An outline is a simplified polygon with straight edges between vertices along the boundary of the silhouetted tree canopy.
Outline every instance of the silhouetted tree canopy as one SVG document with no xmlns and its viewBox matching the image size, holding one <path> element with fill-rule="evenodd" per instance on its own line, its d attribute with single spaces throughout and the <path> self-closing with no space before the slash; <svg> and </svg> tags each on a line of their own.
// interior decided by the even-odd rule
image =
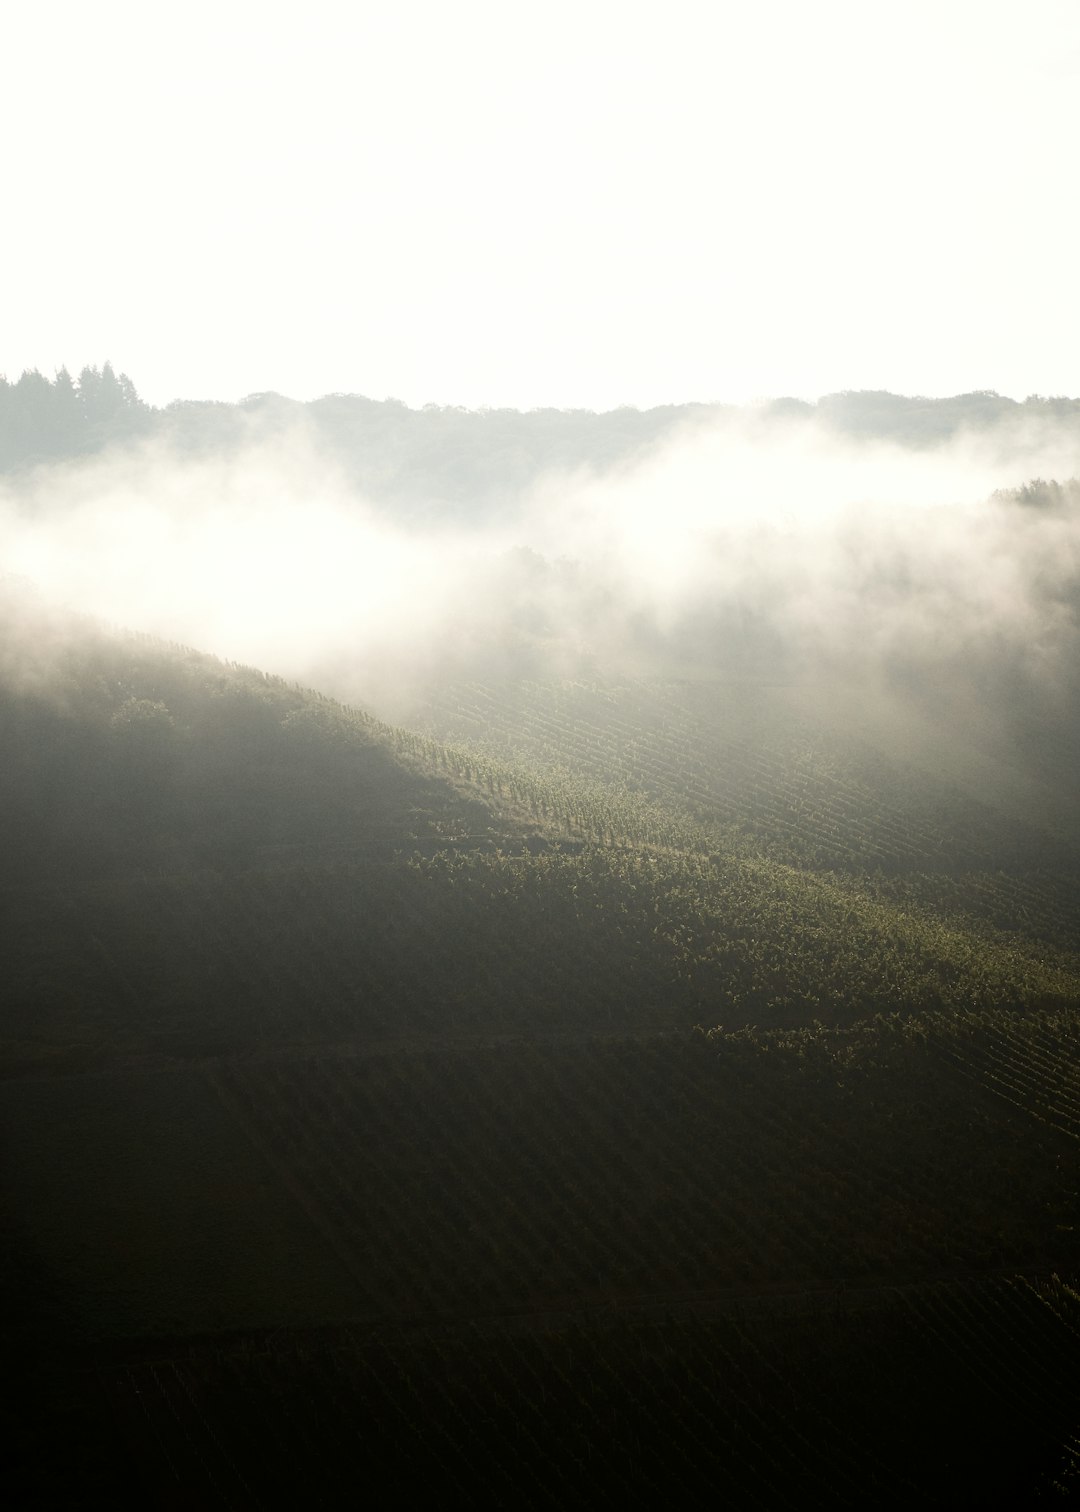
<svg viewBox="0 0 1080 1512">
<path fill-rule="evenodd" d="M 15 384 L 0 376 L 0 469 L 9 471 L 91 453 L 114 441 L 126 440 L 145 430 L 153 412 L 140 400 L 132 380 L 125 374 L 117 375 L 108 361 L 101 368 L 84 366 L 76 382 L 64 366 L 51 381 L 36 369 L 24 371 Z"/>
<path fill-rule="evenodd" d="M 752 423 L 793 425 L 811 421 L 854 443 L 888 440 L 910 448 L 931 449 L 962 433 L 1006 432 L 1036 422 L 1080 429 L 1080 399 L 1031 396 L 1022 402 L 986 390 L 945 398 L 910 397 L 882 391 L 848 391 L 824 396 L 815 403 L 787 396 L 744 411 L 717 404 L 664 405 L 643 411 L 626 405 L 609 411 L 489 408 L 428 404 L 416 410 L 397 400 L 336 393 L 305 403 L 274 392 L 253 393 L 234 403 L 182 399 L 157 409 L 142 402 L 131 379 L 106 364 L 82 367 L 77 380 L 63 367 L 52 381 L 33 369 L 12 383 L 0 377 L 0 472 L 97 452 L 141 438 L 158 438 L 179 454 L 227 453 L 256 441 L 302 430 L 319 456 L 339 468 L 357 490 L 395 511 L 397 519 L 482 518 L 501 514 L 545 473 L 605 472 L 631 463 L 688 427 L 741 415 Z"/>
<path fill-rule="evenodd" d="M 1076 508 L 1080 503 L 1080 478 L 1071 478 L 1061 481 L 1036 477 L 1018 487 L 995 491 L 994 498 L 1005 503 L 1046 510 Z"/>
</svg>

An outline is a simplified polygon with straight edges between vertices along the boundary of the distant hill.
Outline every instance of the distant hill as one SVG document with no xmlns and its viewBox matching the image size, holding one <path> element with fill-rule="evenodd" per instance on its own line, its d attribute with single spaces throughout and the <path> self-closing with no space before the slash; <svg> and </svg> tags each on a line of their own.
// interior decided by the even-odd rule
<svg viewBox="0 0 1080 1512">
<path fill-rule="evenodd" d="M 813 420 L 836 436 L 855 441 L 889 441 L 908 448 L 929 449 L 962 434 L 1022 437 L 1042 427 L 1080 437 L 1080 399 L 1032 396 L 1021 402 L 987 391 L 942 398 L 909 397 L 881 391 L 853 391 L 824 396 L 815 403 L 781 398 L 739 411 L 732 406 L 698 403 L 605 411 L 497 408 L 476 410 L 431 404 L 415 410 L 396 399 L 375 400 L 356 394 L 334 394 L 304 403 L 273 392 L 250 395 L 236 403 L 187 399 L 156 409 L 141 401 L 133 381 L 107 364 L 84 368 L 76 380 L 64 369 L 52 380 L 34 370 L 12 382 L 0 378 L 0 472 L 12 473 L 156 440 L 184 455 L 228 454 L 261 439 L 286 437 L 302 428 L 323 463 L 337 468 L 363 494 L 401 517 L 481 520 L 502 514 L 545 474 L 605 473 L 628 465 L 685 428 L 738 414 L 757 427 Z"/>
</svg>

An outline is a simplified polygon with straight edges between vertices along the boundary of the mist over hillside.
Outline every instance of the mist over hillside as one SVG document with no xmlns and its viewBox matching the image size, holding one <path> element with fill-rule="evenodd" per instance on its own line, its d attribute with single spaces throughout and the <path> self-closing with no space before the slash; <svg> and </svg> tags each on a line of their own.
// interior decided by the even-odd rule
<svg viewBox="0 0 1080 1512">
<path fill-rule="evenodd" d="M 1021 1506 L 1076 1490 L 1080 954 L 1080 422 L 1074 401 L 914 400 L 867 393 L 730 410 L 702 404 L 638 413 L 418 410 L 341 395 L 302 406 L 276 396 L 153 411 L 110 369 L 0 387 L 0 766 L 0 1312 L 9 1361 L 0 1389 L 15 1506 L 345 1506 L 375 1482 L 402 1505 L 524 1506 L 714 1504 L 719 1485 L 731 1506 Z"/>
<path fill-rule="evenodd" d="M 10 1512 L 310 1512 L 372 1506 L 391 1512 L 982 1512 L 1080 1506 L 1080 382 L 1074 355 L 1078 3 L 626 3 L 152 4 L 60 2 L 5 11 L 5 305 L 0 410 L 0 1496 Z"/>
<path fill-rule="evenodd" d="M 1028 782 L 1054 784 L 1077 755 L 1080 712 L 1080 497 L 1080 400 L 1031 398 L 1021 403 L 987 392 L 936 400 L 858 392 L 737 409 L 701 403 L 644 411 L 470 411 L 334 395 L 304 405 L 269 393 L 233 405 L 180 402 L 155 411 L 109 365 L 50 382 L 36 373 L 0 386 L 0 569 L 30 579 L 44 599 L 277 671 L 399 719 L 413 717 L 440 684 L 480 677 L 631 675 L 813 688 L 819 701 L 883 739 L 907 738 L 999 755 Z"/>
</svg>

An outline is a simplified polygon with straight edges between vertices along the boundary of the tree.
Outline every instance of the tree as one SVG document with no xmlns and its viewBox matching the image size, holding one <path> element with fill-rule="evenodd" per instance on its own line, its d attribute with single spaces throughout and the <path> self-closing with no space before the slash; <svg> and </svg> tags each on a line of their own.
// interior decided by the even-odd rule
<svg viewBox="0 0 1080 1512">
<path fill-rule="evenodd" d="M 101 369 L 87 366 L 80 371 L 78 393 L 90 441 L 100 444 L 135 433 L 147 412 L 147 407 L 139 398 L 132 380 L 124 372 L 117 376 L 110 361 L 106 361 Z"/>
<path fill-rule="evenodd" d="M 54 447 L 65 455 L 72 455 L 81 452 L 84 443 L 85 423 L 77 387 L 68 369 L 63 365 L 56 374 L 52 388 L 52 431 Z"/>
</svg>

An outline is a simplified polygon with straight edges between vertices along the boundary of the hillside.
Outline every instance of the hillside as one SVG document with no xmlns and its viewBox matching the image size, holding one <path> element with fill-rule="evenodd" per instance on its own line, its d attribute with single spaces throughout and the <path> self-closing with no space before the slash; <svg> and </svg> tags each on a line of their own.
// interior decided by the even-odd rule
<svg viewBox="0 0 1080 1512">
<path fill-rule="evenodd" d="M 970 1506 L 1076 1494 L 1080 1344 L 1078 863 L 1065 786 L 1051 766 L 1018 788 L 1000 751 L 943 769 L 931 750 L 789 690 L 663 677 L 448 685 L 402 729 L 251 668 L 58 616 L 8 593 L 0 716 L 0 894 L 5 992 L 0 1097 L 9 1421 L 20 1505 L 258 1505 L 349 1502 L 361 1473 L 403 1498 L 445 1505 L 448 1486 L 474 1505 L 713 1504 L 719 1487 L 733 1506 Z"/>
</svg>

